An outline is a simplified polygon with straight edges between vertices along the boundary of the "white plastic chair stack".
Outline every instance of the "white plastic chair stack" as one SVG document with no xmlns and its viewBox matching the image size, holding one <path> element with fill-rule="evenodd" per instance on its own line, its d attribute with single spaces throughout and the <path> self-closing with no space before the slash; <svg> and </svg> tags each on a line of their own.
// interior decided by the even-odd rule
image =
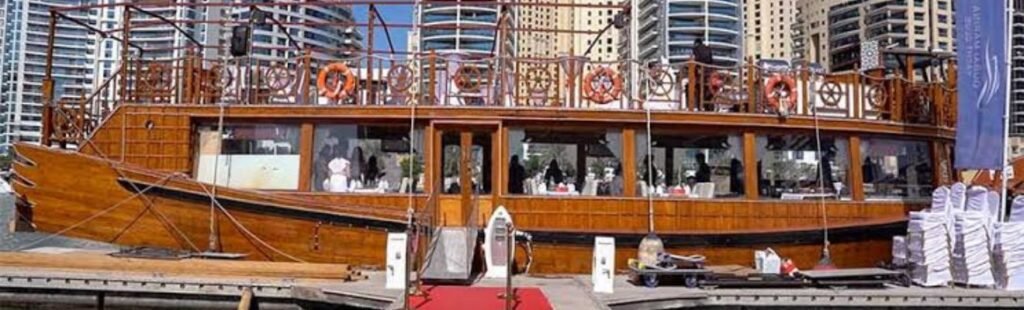
<svg viewBox="0 0 1024 310">
<path fill-rule="evenodd" d="M 940 186 L 933 191 L 930 212 L 937 213 L 948 213 L 948 209 L 950 208 L 950 189 L 945 186 Z"/>
<path fill-rule="evenodd" d="M 1019 196 L 1014 199 L 1010 209 L 1011 216 L 1008 222 L 995 223 L 995 247 L 993 255 L 995 262 L 994 272 L 998 286 L 1007 290 L 1024 290 L 1024 196 Z"/>
<path fill-rule="evenodd" d="M 1024 222 L 1024 196 L 1017 196 L 1013 201 L 1011 205 L 1010 212 L 1008 220 L 1010 222 Z"/>
<path fill-rule="evenodd" d="M 962 211 L 964 207 L 967 195 L 966 196 L 967 188 L 965 184 L 959 182 L 954 184 L 950 188 L 949 197 L 949 201 L 947 205 L 950 209 L 946 213 L 951 213 L 957 211 Z"/>
<path fill-rule="evenodd" d="M 954 213 L 954 228 L 955 234 L 952 257 L 952 268 L 954 283 L 976 286 L 991 286 L 995 284 L 992 272 L 990 234 L 992 222 L 989 217 L 989 197 L 987 189 L 980 187 L 972 187 L 967 193 L 967 200 L 965 211 Z"/>
<path fill-rule="evenodd" d="M 908 262 L 908 247 L 905 236 L 893 236 L 892 254 L 893 258 L 892 263 L 895 266 L 906 266 Z"/>
<path fill-rule="evenodd" d="M 911 277 L 916 284 L 924 286 L 943 286 L 952 280 L 950 265 L 948 220 L 945 213 L 921 212 L 911 212 L 908 226 L 907 245 L 911 267 Z"/>
</svg>

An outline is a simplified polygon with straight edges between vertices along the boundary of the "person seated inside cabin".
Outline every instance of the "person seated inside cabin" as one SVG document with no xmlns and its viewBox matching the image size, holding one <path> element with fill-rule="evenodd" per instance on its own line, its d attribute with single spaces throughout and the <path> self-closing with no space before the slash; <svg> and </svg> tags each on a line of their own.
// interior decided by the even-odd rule
<svg viewBox="0 0 1024 310">
<path fill-rule="evenodd" d="M 609 196 L 618 197 L 623 195 L 625 183 L 622 174 L 622 165 L 623 164 L 619 163 L 614 170 L 614 175 L 610 183 Z"/>
<path fill-rule="evenodd" d="M 452 182 L 449 186 L 445 191 L 446 194 L 460 194 L 461 192 L 461 187 L 458 182 Z"/>
<path fill-rule="evenodd" d="M 697 182 L 700 183 L 711 182 L 711 175 L 712 171 L 706 160 L 706 155 L 702 153 L 696 153 L 695 158 L 698 168 L 695 177 Z"/>
<path fill-rule="evenodd" d="M 819 178 L 820 184 L 816 184 L 815 186 L 820 186 L 824 187 L 824 192 L 833 192 L 835 191 L 832 166 L 832 162 L 835 155 L 833 151 L 827 151 L 822 154 L 821 159 L 818 166 L 819 172 L 818 178 Z"/>
<path fill-rule="evenodd" d="M 564 183 L 564 175 L 562 171 L 559 167 L 558 162 L 554 159 L 552 159 L 549 164 L 544 176 L 544 180 L 548 185 L 549 191 L 553 186 L 557 186 Z"/>
<path fill-rule="evenodd" d="M 654 160 L 653 155 L 647 155 L 644 159 L 640 167 L 641 175 L 639 176 L 649 190 L 656 185 L 654 180 L 657 180 L 661 174 L 657 166 L 652 165 Z"/>
<path fill-rule="evenodd" d="M 730 162 L 729 176 L 730 192 L 733 194 L 740 195 L 744 194 L 743 173 L 743 168 L 742 163 L 738 158 L 733 158 Z"/>
<path fill-rule="evenodd" d="M 349 162 L 351 163 L 350 172 L 350 182 L 354 183 L 352 186 L 355 188 L 362 188 L 363 180 L 364 173 L 363 173 L 365 161 L 364 158 L 364 154 L 362 148 L 357 146 L 350 152 L 349 157 Z"/>
<path fill-rule="evenodd" d="M 362 178 L 364 181 L 364 188 L 374 188 L 378 185 L 378 180 L 385 174 L 381 172 L 381 167 L 379 167 L 378 162 L 376 155 L 371 155 L 368 160 L 365 171 L 364 170 Z"/>
<path fill-rule="evenodd" d="M 510 162 L 509 169 L 509 179 L 508 190 L 510 194 L 524 194 L 524 181 L 526 178 L 526 174 L 525 167 L 520 163 L 518 155 L 512 155 Z"/>
</svg>

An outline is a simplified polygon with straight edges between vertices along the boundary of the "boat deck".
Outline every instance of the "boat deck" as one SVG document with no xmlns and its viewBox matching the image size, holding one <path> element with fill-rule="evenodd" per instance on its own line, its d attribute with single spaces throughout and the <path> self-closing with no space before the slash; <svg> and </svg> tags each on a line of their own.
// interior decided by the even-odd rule
<svg viewBox="0 0 1024 310">
<path fill-rule="evenodd" d="M 302 281 L 291 279 L 187 278 L 152 275 L 127 275 L 116 272 L 91 272 L 49 269 L 0 267 L 0 305 L 45 305 L 64 304 L 82 306 L 97 305 L 147 308 L 173 305 L 179 308 L 236 308 L 241 297 L 247 289 L 252 291 L 253 300 L 258 300 L 260 309 L 295 308 L 321 306 L 351 308 L 402 309 L 402 290 L 384 290 L 384 272 L 367 272 L 368 280 L 350 282 Z M 678 287 L 647 288 L 629 283 L 626 276 L 616 276 L 615 294 L 592 294 L 588 275 L 574 275 L 562 277 L 514 277 L 515 287 L 536 287 L 542 291 L 555 309 L 675 309 L 679 308 L 780 306 L 787 307 L 830 307 L 839 306 L 861 308 L 1024 308 L 1024 292 L 1012 292 L 988 289 L 954 288 L 887 287 L 880 289 L 697 289 Z M 503 287 L 504 280 L 484 279 L 473 287 Z"/>
</svg>

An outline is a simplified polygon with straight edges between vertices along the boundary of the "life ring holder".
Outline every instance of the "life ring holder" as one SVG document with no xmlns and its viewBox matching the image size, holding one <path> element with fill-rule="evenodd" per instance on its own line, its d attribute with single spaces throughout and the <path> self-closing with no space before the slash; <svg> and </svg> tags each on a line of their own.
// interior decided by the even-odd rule
<svg viewBox="0 0 1024 310">
<path fill-rule="evenodd" d="M 610 68 L 605 66 L 601 66 L 595 68 L 584 76 L 582 88 L 584 97 L 593 102 L 599 104 L 607 104 L 617 99 L 622 95 L 623 85 L 623 79 L 619 74 Z"/>
<path fill-rule="evenodd" d="M 319 72 L 317 78 L 317 88 L 320 95 L 336 101 L 340 101 L 351 97 L 355 90 L 356 82 L 356 78 L 353 72 L 343 62 L 336 62 L 330 64 Z M 332 74 L 339 74 L 344 77 L 344 82 L 339 81 L 327 82 Z"/>
<path fill-rule="evenodd" d="M 782 116 L 785 116 L 792 112 L 795 112 L 797 103 L 797 96 L 795 95 L 796 87 L 796 81 L 791 75 L 775 74 L 767 81 L 765 88 L 765 96 L 769 105 L 778 113 Z M 787 95 L 784 100 L 780 97 L 783 90 Z"/>
</svg>

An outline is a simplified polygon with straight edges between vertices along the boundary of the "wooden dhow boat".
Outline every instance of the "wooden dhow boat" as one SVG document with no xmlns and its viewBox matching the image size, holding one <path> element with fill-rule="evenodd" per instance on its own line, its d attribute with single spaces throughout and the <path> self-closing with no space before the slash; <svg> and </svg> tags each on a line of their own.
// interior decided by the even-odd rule
<svg viewBox="0 0 1024 310">
<path fill-rule="evenodd" d="M 901 59 L 899 67 L 830 74 L 802 66 L 773 67 L 751 61 L 733 66 L 695 63 L 649 64 L 631 60 L 599 61 L 583 55 L 548 58 L 523 57 L 499 44 L 489 52 L 457 53 L 436 50 L 405 54 L 368 50 L 333 51 L 292 47 L 278 57 L 206 57 L 209 47 L 192 41 L 168 58 L 153 57 L 133 31 L 152 25 L 190 23 L 154 17 L 150 6 L 118 4 L 133 21 L 109 36 L 122 44 L 121 66 L 95 88 L 77 96 L 54 97 L 54 64 L 47 65 L 42 144 L 16 143 L 13 184 L 18 200 L 18 228 L 130 245 L 245 254 L 248 259 L 383 265 L 387 232 L 405 231 L 412 222 L 431 227 L 480 227 L 498 205 L 507 208 L 519 230 L 533 234 L 533 273 L 588 272 L 595 236 L 615 236 L 619 268 L 635 255 L 639 241 L 653 229 L 672 253 L 700 253 L 716 264 L 751 264 L 754 250 L 770 247 L 807 269 L 817 262 L 827 242 L 834 264 L 843 267 L 870 266 L 889 259 L 892 236 L 905 232 L 907 212 L 926 208 L 932 188 L 956 181 L 949 161 L 956 120 L 955 65 L 946 57 L 887 50 L 881 54 Z M 515 32 L 508 15 L 494 9 L 489 29 L 499 43 Z M 59 34 L 64 25 L 83 25 L 65 9 L 53 11 L 50 32 Z M 371 7 L 367 37 L 381 23 Z M 335 22 L 306 22 L 305 26 L 339 27 Z M 223 26 L 246 25 L 248 21 L 224 21 Z M 433 26 L 417 23 L 408 27 L 425 31 Z M 315 9 L 324 4 L 287 3 Z M 262 56 L 258 43 L 252 53 Z"/>
</svg>

